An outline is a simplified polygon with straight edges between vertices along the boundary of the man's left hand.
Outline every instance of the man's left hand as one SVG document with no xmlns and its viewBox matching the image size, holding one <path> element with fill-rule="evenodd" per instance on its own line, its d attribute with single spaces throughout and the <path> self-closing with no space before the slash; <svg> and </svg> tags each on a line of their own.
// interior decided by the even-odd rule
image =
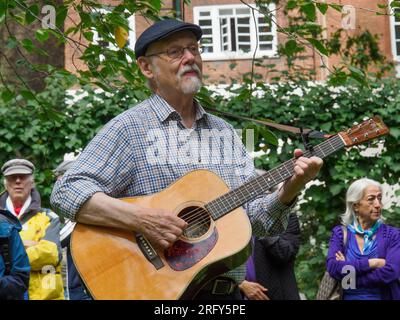
<svg viewBox="0 0 400 320">
<path fill-rule="evenodd" d="M 323 164 L 323 160 L 320 158 L 314 156 L 309 158 L 302 157 L 303 151 L 299 149 L 294 150 L 294 155 L 296 159 L 294 166 L 294 175 L 284 183 L 283 188 L 281 188 L 279 196 L 280 201 L 284 204 L 290 204 L 307 183 L 315 178 Z"/>
</svg>

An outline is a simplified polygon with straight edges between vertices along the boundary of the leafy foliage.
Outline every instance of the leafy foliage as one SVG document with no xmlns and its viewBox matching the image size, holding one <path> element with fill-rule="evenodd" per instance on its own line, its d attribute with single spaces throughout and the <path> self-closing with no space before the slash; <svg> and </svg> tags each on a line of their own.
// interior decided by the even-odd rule
<svg viewBox="0 0 400 320">
<path fill-rule="evenodd" d="M 365 156 L 366 145 L 360 145 L 327 157 L 324 161 L 324 165 L 318 177 L 319 183 L 311 185 L 302 195 L 298 208 L 301 224 L 302 244 L 297 259 L 296 271 L 301 291 L 309 298 L 315 298 L 319 282 L 325 269 L 325 260 L 331 229 L 339 223 L 339 217 L 345 210 L 345 192 L 351 181 L 365 176 L 390 185 L 398 184 L 400 176 L 399 151 L 400 120 L 396 115 L 400 107 L 399 80 L 389 79 L 384 81 L 372 83 L 370 88 L 363 87 L 353 82 L 341 87 L 330 87 L 325 84 L 318 84 L 306 82 L 269 85 L 258 83 L 257 87 L 263 98 L 252 98 L 252 114 L 257 119 L 268 118 L 280 123 L 318 130 L 328 133 L 337 133 L 376 114 L 381 116 L 390 129 L 390 134 L 380 141 L 384 146 L 381 152 Z M 256 134 L 256 151 L 267 150 L 267 153 L 255 159 L 256 166 L 268 170 L 292 157 L 294 148 L 299 147 L 304 150 L 301 138 L 279 131 L 279 138 L 283 140 L 282 148 L 270 143 L 260 134 Z M 246 102 L 241 95 L 241 88 L 230 89 L 237 96 L 229 99 L 214 95 L 217 104 L 224 110 L 229 110 L 235 114 L 246 115 L 242 106 Z M 400 227 L 399 207 L 394 205 L 385 212 L 388 223 Z M 247 127 L 247 123 L 230 120 L 235 127 Z M 375 149 L 379 147 L 379 141 L 372 141 L 369 146 Z M 314 145 L 322 141 L 311 141 Z"/>
</svg>

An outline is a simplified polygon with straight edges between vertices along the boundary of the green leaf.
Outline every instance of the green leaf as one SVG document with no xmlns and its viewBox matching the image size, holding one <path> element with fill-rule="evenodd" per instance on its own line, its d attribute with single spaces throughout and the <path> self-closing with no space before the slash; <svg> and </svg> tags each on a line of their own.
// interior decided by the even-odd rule
<svg viewBox="0 0 400 320">
<path fill-rule="evenodd" d="M 324 132 L 328 132 L 330 131 L 332 126 L 332 122 L 329 122 L 325 123 L 320 126 L 321 130 L 326 131 Z"/>
<path fill-rule="evenodd" d="M 35 47 L 30 39 L 23 39 L 21 42 L 23 47 L 29 52 L 32 52 L 33 51 Z"/>
<path fill-rule="evenodd" d="M 88 41 L 93 42 L 94 33 L 92 32 L 83 32 L 83 35 Z"/>
<path fill-rule="evenodd" d="M 0 23 L 2 22 L 6 15 L 7 9 L 6 3 L 4 1 L 0 1 Z"/>
<path fill-rule="evenodd" d="M 343 5 L 337 4 L 329 4 L 330 7 L 339 12 L 342 12 Z"/>
<path fill-rule="evenodd" d="M 34 95 L 31 91 L 25 90 L 21 90 L 20 94 L 27 100 L 35 100 L 35 96 Z"/>
<path fill-rule="evenodd" d="M 343 188 L 343 186 L 339 184 L 333 184 L 335 185 L 331 185 L 329 188 L 330 191 L 332 196 L 335 196 L 340 193 Z"/>
<path fill-rule="evenodd" d="M 391 7 L 394 8 L 399 8 L 400 6 L 400 1 L 392 1 L 390 4 Z"/>
<path fill-rule="evenodd" d="M 321 54 L 325 55 L 329 55 L 329 53 L 328 51 L 321 41 L 311 38 L 305 39 L 312 44 L 314 48 L 316 48 Z"/>
<path fill-rule="evenodd" d="M 39 29 L 35 32 L 35 36 L 38 41 L 42 43 L 43 43 L 48 39 L 49 35 L 49 34 L 48 30 L 44 29 Z"/>
<path fill-rule="evenodd" d="M 4 103 L 8 103 L 10 101 L 15 98 L 15 93 L 7 89 L 3 92 L 2 91 L 2 95 L 1 95 L 4 102 Z"/>
<path fill-rule="evenodd" d="M 288 2 L 286 6 L 286 9 L 289 10 L 295 9 L 297 6 L 297 1 L 292 0 L 288 1 Z"/>
<path fill-rule="evenodd" d="M 328 4 L 324 3 L 316 3 L 316 5 L 319 11 L 324 15 L 325 15 L 328 9 Z"/>
<path fill-rule="evenodd" d="M 8 38 L 7 42 L 6 47 L 10 49 L 13 49 L 18 46 L 19 43 L 17 39 L 13 36 L 9 37 L 11 38 Z"/>
<path fill-rule="evenodd" d="M 270 145 L 278 146 L 278 138 L 273 132 L 266 128 L 262 127 L 259 128 L 260 132 L 261 136 L 262 136 L 267 144 L 272 144 Z"/>
<path fill-rule="evenodd" d="M 301 51 L 302 49 L 297 43 L 295 40 L 291 39 L 287 41 L 284 46 L 283 49 L 286 55 L 291 56 L 292 56 L 296 53 Z"/>
<path fill-rule="evenodd" d="M 39 15 L 39 6 L 36 4 L 32 5 L 27 9 L 25 16 L 25 24 L 29 25 L 30 24 L 36 20 Z"/>
<path fill-rule="evenodd" d="M 391 127 L 393 128 L 390 128 L 390 135 L 394 137 L 395 139 L 399 139 L 400 135 L 400 129 L 395 127 Z"/>
<path fill-rule="evenodd" d="M 300 10 L 305 13 L 308 20 L 311 21 L 315 21 L 316 19 L 316 8 L 314 4 L 315 3 L 307 3 L 305 4 L 300 6 Z"/>
<path fill-rule="evenodd" d="M 61 5 L 63 6 L 58 6 L 56 10 L 56 25 L 59 29 L 63 30 L 65 18 L 66 18 L 68 11 L 68 7 L 65 5 Z"/>
</svg>

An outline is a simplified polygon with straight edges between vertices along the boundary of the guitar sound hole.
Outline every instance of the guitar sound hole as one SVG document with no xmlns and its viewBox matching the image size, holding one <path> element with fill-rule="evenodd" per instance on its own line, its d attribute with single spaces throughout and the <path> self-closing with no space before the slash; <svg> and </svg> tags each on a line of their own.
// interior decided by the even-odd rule
<svg viewBox="0 0 400 320">
<path fill-rule="evenodd" d="M 182 210 L 178 215 L 182 219 L 186 221 L 188 224 L 182 235 L 187 238 L 196 238 L 200 237 L 206 233 L 210 229 L 211 220 L 210 216 L 207 211 L 203 208 L 194 206 L 190 206 Z"/>
</svg>

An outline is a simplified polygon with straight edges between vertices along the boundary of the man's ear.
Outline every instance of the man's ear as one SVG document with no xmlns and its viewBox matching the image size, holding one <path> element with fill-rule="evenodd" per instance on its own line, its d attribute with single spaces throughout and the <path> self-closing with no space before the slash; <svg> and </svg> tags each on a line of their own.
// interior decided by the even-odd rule
<svg viewBox="0 0 400 320">
<path fill-rule="evenodd" d="M 355 213 L 357 213 L 359 205 L 359 203 L 354 203 L 353 205 L 353 209 Z"/>
<path fill-rule="evenodd" d="M 137 59 L 137 61 L 138 65 L 142 73 L 146 78 L 151 79 L 154 77 L 152 64 L 149 58 L 142 56 Z"/>
</svg>

